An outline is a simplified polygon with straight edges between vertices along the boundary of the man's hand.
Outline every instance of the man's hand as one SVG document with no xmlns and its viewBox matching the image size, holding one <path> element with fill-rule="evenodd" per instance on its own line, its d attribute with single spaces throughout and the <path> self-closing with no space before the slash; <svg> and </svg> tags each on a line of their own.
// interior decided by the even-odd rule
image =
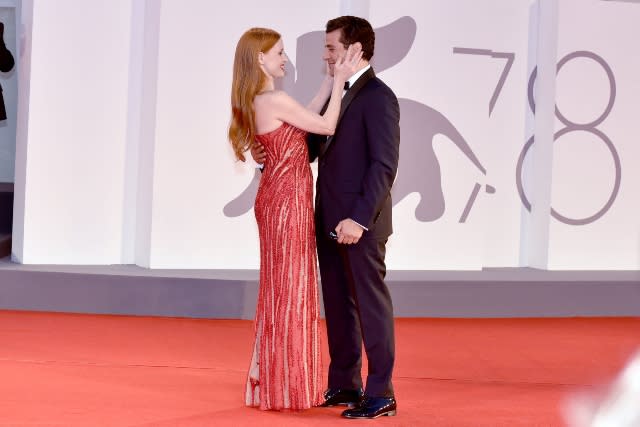
<svg viewBox="0 0 640 427">
<path fill-rule="evenodd" d="M 354 221 L 350 217 L 339 222 L 335 229 L 336 233 L 338 237 L 337 242 L 341 244 L 356 244 L 362 236 L 364 229 Z"/>
<path fill-rule="evenodd" d="M 254 161 L 259 164 L 263 164 L 266 159 L 266 153 L 264 149 L 263 145 L 257 142 L 254 142 L 251 149 L 251 155 Z"/>
</svg>

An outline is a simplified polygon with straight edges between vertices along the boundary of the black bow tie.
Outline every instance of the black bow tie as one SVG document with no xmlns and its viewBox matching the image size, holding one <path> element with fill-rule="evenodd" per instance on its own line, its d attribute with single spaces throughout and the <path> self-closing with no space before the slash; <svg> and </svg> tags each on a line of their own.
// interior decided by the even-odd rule
<svg viewBox="0 0 640 427">
<path fill-rule="evenodd" d="M 344 84 L 344 90 L 349 90 L 350 86 L 349 80 L 348 82 L 347 80 Z"/>
</svg>

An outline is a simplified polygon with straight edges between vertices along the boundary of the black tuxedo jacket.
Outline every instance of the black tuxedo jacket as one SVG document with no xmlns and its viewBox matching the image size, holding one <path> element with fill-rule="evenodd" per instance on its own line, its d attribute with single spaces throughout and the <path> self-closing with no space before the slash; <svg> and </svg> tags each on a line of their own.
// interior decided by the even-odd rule
<svg viewBox="0 0 640 427">
<path fill-rule="evenodd" d="M 318 232 L 327 234 L 343 219 L 350 218 L 368 229 L 362 238 L 386 239 L 392 232 L 392 206 L 390 192 L 397 172 L 400 134 L 398 101 L 392 90 L 381 81 L 370 67 L 343 96 L 340 117 L 334 135 L 329 137 L 310 135 L 308 139 L 310 160 L 319 158 L 316 194 L 316 225 Z"/>
</svg>

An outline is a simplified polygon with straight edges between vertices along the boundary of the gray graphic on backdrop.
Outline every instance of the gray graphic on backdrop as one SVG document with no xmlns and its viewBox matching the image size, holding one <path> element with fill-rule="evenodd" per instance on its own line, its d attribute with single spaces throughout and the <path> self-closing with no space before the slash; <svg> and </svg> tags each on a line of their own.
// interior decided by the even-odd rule
<svg viewBox="0 0 640 427">
<path fill-rule="evenodd" d="M 555 110 L 555 116 L 566 126 L 555 133 L 554 142 L 567 133 L 580 131 L 590 133 L 603 141 L 609 150 L 613 159 L 615 167 L 615 177 L 612 191 L 605 205 L 594 214 L 583 218 L 569 218 L 559 213 L 551 206 L 551 215 L 559 221 L 569 225 L 586 225 L 599 219 L 610 209 L 616 198 L 619 191 L 621 180 L 621 161 L 613 143 L 608 136 L 597 128 L 609 115 L 614 105 L 616 94 L 616 87 L 615 78 L 611 68 L 603 58 L 590 51 L 577 51 L 568 54 L 558 62 L 556 74 L 560 72 L 561 68 L 572 59 L 585 58 L 593 60 L 603 68 L 608 78 L 610 91 L 608 103 L 603 113 L 591 122 L 585 123 L 577 123 L 568 119 L 561 113 L 556 103 Z M 519 157 L 516 170 L 516 181 L 518 192 L 523 204 L 527 210 L 531 211 L 531 204 L 525 193 L 522 178 L 524 160 L 534 142 L 534 136 L 531 136 L 524 146 Z M 537 74 L 537 68 L 534 68 L 529 79 L 528 88 L 528 99 L 531 110 L 535 114 L 534 86 Z"/>
<path fill-rule="evenodd" d="M 493 93 L 489 103 L 489 116 L 490 116 L 511 68 L 515 59 L 515 54 L 511 52 L 496 52 L 486 49 L 479 49 L 455 47 L 453 49 L 453 53 L 484 56 L 489 56 L 493 58 L 497 58 L 506 59 L 505 65 Z"/>
<path fill-rule="evenodd" d="M 469 160 L 483 175 L 487 172 L 465 139 L 452 123 L 443 114 L 428 106 L 409 99 L 399 98 L 401 114 L 401 148 L 398 175 L 392 191 L 394 206 L 411 193 L 420 192 L 420 201 L 415 211 L 416 218 L 420 221 L 435 221 L 443 215 L 445 208 L 445 203 L 441 180 L 440 165 L 433 149 L 433 140 L 436 135 L 443 135 L 456 145 Z M 306 105 L 314 95 L 323 77 L 326 66 L 320 55 L 323 49 L 325 34 L 323 30 L 303 34 L 297 39 L 296 56 L 297 80 L 293 66 L 287 69 L 287 75 L 281 82 L 280 87 L 290 93 L 300 102 Z M 376 52 L 372 62 L 373 68 L 379 73 L 398 64 L 409 52 L 413 44 L 417 30 L 416 22 L 410 17 L 402 17 L 386 26 L 376 29 Z M 252 181 L 244 191 L 224 207 L 224 214 L 229 217 L 241 216 L 252 207 L 259 183 L 260 173 L 256 171 Z M 458 221 L 466 222 L 481 187 L 477 182 Z M 499 93 L 513 58 L 506 57 L 508 61 L 495 93 Z M 486 192 L 490 194 L 496 192 L 492 186 L 486 186 Z M 492 99 L 490 111 L 496 102 Z"/>
<path fill-rule="evenodd" d="M 443 135 L 453 142 L 482 174 L 486 174 L 486 170 L 475 155 L 467 142 L 453 124 L 441 113 L 430 107 L 415 101 L 400 98 L 401 119 L 400 124 L 401 132 L 400 159 L 397 178 L 392 189 L 392 198 L 395 205 L 412 192 L 419 192 L 421 197 L 415 212 L 415 217 L 420 221 L 427 222 L 437 220 L 445 213 L 445 202 L 441 179 L 441 167 L 434 151 L 433 140 L 438 135 Z M 481 186 L 476 183 L 458 222 L 465 222 Z M 487 193 L 493 193 L 493 187 L 487 187 Z"/>
</svg>

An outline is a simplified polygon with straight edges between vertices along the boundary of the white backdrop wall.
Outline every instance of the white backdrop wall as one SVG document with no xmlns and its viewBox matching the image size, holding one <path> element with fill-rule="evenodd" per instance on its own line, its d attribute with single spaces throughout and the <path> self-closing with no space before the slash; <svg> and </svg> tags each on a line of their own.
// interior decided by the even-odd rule
<svg viewBox="0 0 640 427">
<path fill-rule="evenodd" d="M 33 0 L 24 10 L 29 26 L 24 33 L 30 48 L 20 57 L 21 65 L 28 64 L 29 76 L 26 90 L 21 90 L 20 102 L 29 105 L 19 111 L 28 116 L 19 132 L 17 139 L 19 155 L 16 159 L 21 176 L 16 181 L 16 198 L 24 198 L 14 219 L 14 228 L 18 242 L 14 249 L 14 258 L 23 263 L 50 263 L 105 264 L 121 262 L 122 214 L 126 133 L 131 4 L 129 0 L 115 0 L 111 2 L 67 0 Z"/>
<path fill-rule="evenodd" d="M 640 110 L 640 56 L 637 51 L 640 38 L 640 2 L 564 0 L 559 3 L 559 28 L 557 62 L 564 64 L 558 73 L 556 102 L 558 111 L 565 119 L 565 123 L 556 116 L 556 132 L 567 132 L 555 140 L 553 159 L 552 206 L 559 216 L 550 222 L 549 255 L 549 267 L 555 269 L 619 269 L 638 268 L 640 261 L 640 169 L 637 164 L 640 157 L 640 122 L 637 115 Z"/>
<path fill-rule="evenodd" d="M 117 0 L 106 5 L 97 0 L 32 0 L 22 15 L 29 47 L 19 61 L 29 69 L 28 90 L 20 91 L 22 121 L 29 123 L 18 136 L 17 169 L 25 173 L 16 183 L 17 211 L 14 227 L 14 259 L 26 263 L 95 264 L 133 263 L 154 268 L 257 269 L 258 243 L 252 203 L 257 183 L 253 162 L 236 163 L 226 138 L 233 53 L 240 34 L 251 26 L 269 26 L 281 32 L 291 63 L 282 86 L 305 103 L 321 77 L 323 30 L 326 20 L 344 13 L 356 13 L 369 19 L 377 31 L 375 70 L 400 98 L 402 121 L 401 163 L 394 190 L 394 227 L 388 254 L 389 269 L 472 269 L 529 265 L 554 268 L 637 269 L 640 258 L 638 201 L 631 197 L 640 180 L 631 170 L 637 155 L 637 129 L 630 118 L 637 98 L 637 55 L 632 55 L 633 27 L 640 5 L 597 0 L 462 0 L 332 1 L 316 4 L 282 0 L 277 5 L 256 1 L 221 6 L 206 0 Z M 588 225 L 566 224 L 549 216 L 551 206 L 575 218 L 598 209 L 612 184 L 612 157 L 593 133 L 574 131 L 553 144 L 553 107 L 557 82 L 559 107 L 577 120 L 587 120 L 606 106 L 607 93 L 598 64 L 580 57 L 568 63 L 554 80 L 554 62 L 576 50 L 597 50 L 615 70 L 618 92 L 614 108 L 600 128 L 613 140 L 622 164 L 621 190 L 608 211 Z M 529 108 L 529 88 L 535 91 L 536 117 Z M 602 31 L 589 33 L 589 19 L 600 24 Z M 61 44 L 61 49 L 48 49 L 52 38 Z M 530 87 L 530 76 L 537 65 L 538 77 Z M 584 21 L 573 19 L 579 13 L 586 14 Z"/>
</svg>

